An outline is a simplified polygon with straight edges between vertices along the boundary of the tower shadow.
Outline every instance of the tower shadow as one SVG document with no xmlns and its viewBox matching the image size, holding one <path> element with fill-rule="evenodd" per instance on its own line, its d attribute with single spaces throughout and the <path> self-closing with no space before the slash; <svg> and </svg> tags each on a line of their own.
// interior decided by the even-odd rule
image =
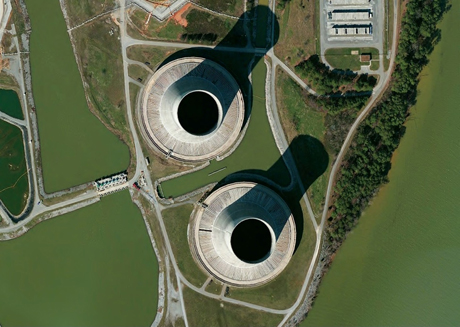
<svg viewBox="0 0 460 327">
<path fill-rule="evenodd" d="M 205 59 L 204 61 L 185 75 L 178 79 L 177 83 L 184 83 L 188 80 L 192 81 L 201 76 L 212 66 L 208 61 L 215 62 L 221 65 L 233 76 L 242 92 L 245 104 L 245 116 L 243 127 L 245 126 L 251 113 L 252 105 L 252 86 L 250 78 L 253 69 L 271 48 L 272 44 L 275 45 L 279 38 L 279 25 L 275 15 L 267 6 L 256 6 L 251 10 L 244 13 L 240 16 L 237 22 L 225 37 L 213 48 L 201 46 L 180 50 L 176 52 L 167 58 L 159 65 L 158 69 L 172 61 L 186 57 L 201 57 Z M 236 91 L 232 94 L 226 94 L 224 101 L 221 104 L 224 117 L 237 93 Z M 186 40 L 194 40 L 198 39 L 208 41 L 213 41 L 213 33 L 193 36 L 188 35 Z M 215 87 L 226 87 L 215 80 Z"/>
<path fill-rule="evenodd" d="M 329 165 L 329 156 L 323 144 L 317 139 L 308 135 L 301 135 L 294 138 L 287 149 L 272 165 L 267 171 L 255 170 L 243 170 L 227 176 L 218 183 L 210 192 L 212 192 L 225 185 L 236 182 L 245 181 L 254 182 L 265 186 L 271 189 L 280 195 L 288 205 L 294 218 L 296 226 L 296 250 L 301 241 L 304 229 L 304 216 L 301 204 L 303 194 L 302 189 L 307 191 L 316 180 L 325 173 Z M 292 186 L 287 189 L 281 187 L 268 178 L 264 177 L 278 172 L 285 167 L 290 167 L 286 163 L 294 158 L 299 174 L 300 180 L 296 180 L 291 176 L 292 182 Z M 275 223 L 277 230 L 274 235 L 278 237 L 282 229 L 287 222 L 290 216 L 282 215 Z M 256 186 L 234 203 L 245 202 L 254 197 L 259 190 Z M 298 184 L 301 183 L 303 188 Z"/>
</svg>

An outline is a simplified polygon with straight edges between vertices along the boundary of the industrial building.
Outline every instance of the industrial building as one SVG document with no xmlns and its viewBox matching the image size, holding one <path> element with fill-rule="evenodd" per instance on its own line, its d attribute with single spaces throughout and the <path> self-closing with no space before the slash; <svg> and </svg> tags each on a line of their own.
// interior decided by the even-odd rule
<svg viewBox="0 0 460 327">
<path fill-rule="evenodd" d="M 328 28 L 328 35 L 347 36 L 355 36 L 372 35 L 373 31 L 372 28 L 372 24 L 364 25 L 346 25 L 334 24 L 329 27 Z"/>
</svg>

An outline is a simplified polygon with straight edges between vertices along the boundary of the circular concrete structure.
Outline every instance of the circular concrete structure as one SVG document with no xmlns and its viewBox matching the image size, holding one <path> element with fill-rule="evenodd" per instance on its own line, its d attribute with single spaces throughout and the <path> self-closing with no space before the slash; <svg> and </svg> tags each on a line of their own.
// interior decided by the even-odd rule
<svg viewBox="0 0 460 327">
<path fill-rule="evenodd" d="M 296 229 L 294 219 L 288 206 L 279 195 L 267 187 L 251 182 L 239 182 L 226 185 L 211 193 L 196 211 L 192 219 L 189 231 L 189 241 L 194 257 L 201 267 L 216 278 L 226 284 L 239 287 L 251 287 L 260 285 L 268 282 L 277 276 L 287 265 L 294 251 L 296 240 Z"/>
<path fill-rule="evenodd" d="M 169 157 L 186 162 L 199 162 L 212 159 L 226 152 L 236 141 L 241 131 L 244 119 L 244 101 L 242 93 L 237 83 L 231 74 L 220 65 L 210 60 L 197 57 L 187 57 L 172 61 L 157 70 L 146 85 L 141 105 L 140 120 L 143 135 L 149 142 L 151 146 Z"/>
</svg>

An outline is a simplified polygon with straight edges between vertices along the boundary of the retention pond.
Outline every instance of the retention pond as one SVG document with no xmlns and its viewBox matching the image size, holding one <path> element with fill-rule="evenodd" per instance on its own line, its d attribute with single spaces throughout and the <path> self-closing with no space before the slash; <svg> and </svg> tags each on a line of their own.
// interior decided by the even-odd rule
<svg viewBox="0 0 460 327">
<path fill-rule="evenodd" d="M 41 223 L 26 234 L 11 241 L 0 242 L 0 322 L 1 326 L 150 326 L 156 316 L 158 296 L 158 264 L 140 212 L 131 200 L 127 191 L 103 198 L 100 202 L 74 212 Z"/>
</svg>

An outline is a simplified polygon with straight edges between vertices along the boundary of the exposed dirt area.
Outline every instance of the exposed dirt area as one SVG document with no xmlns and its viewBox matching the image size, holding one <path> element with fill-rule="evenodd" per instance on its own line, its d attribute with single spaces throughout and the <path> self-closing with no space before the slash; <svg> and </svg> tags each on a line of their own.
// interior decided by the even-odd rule
<svg viewBox="0 0 460 327">
<path fill-rule="evenodd" d="M 184 6 L 172 16 L 172 19 L 178 24 L 184 27 L 187 27 L 188 23 L 184 15 L 191 6 L 191 3 L 188 3 Z"/>
</svg>

